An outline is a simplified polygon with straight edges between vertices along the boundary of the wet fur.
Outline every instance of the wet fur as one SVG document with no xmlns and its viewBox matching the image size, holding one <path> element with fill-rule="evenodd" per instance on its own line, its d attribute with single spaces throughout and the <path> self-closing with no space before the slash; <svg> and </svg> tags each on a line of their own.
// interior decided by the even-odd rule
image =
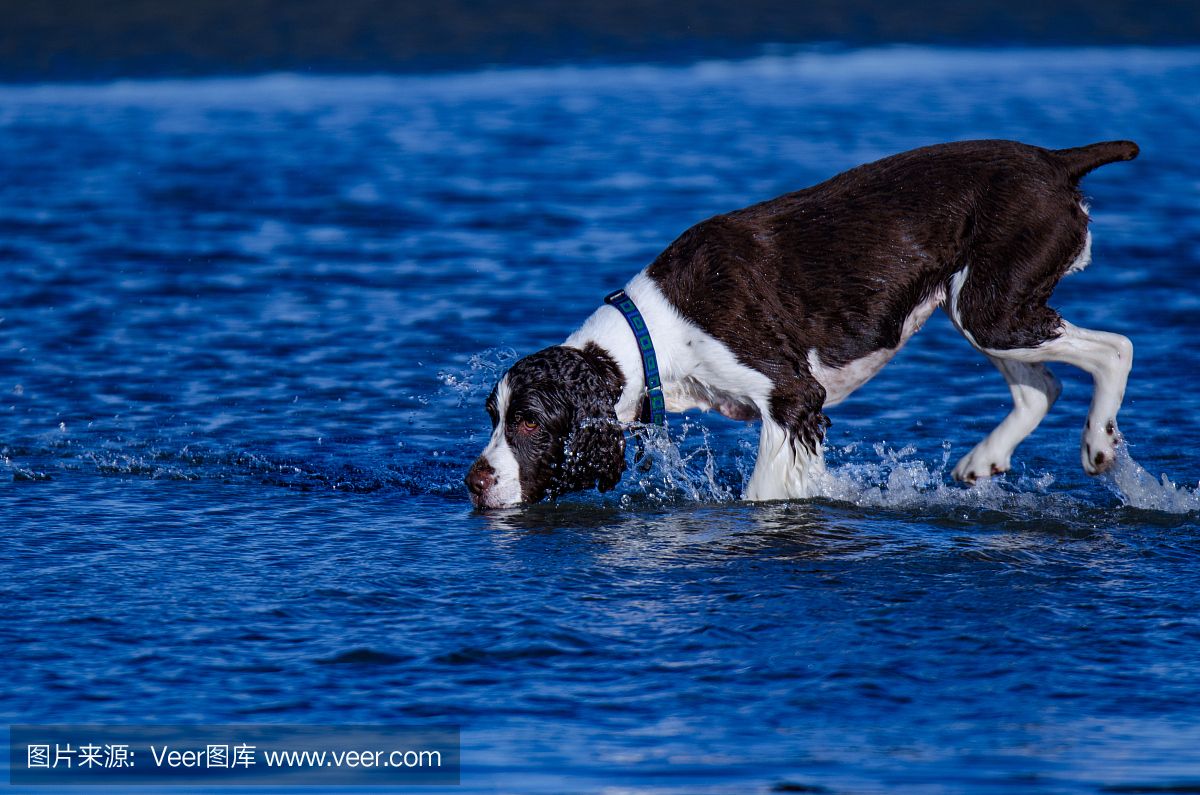
<svg viewBox="0 0 1200 795">
<path fill-rule="evenodd" d="M 596 487 L 602 492 L 614 488 L 625 468 L 624 435 L 613 408 L 623 384 L 615 367 L 599 350 L 583 351 L 555 345 L 518 361 L 505 376 L 511 397 L 503 408 L 505 416 L 501 418 L 495 388 L 485 404 L 495 426 L 503 421 L 507 443 L 518 463 L 523 502 L 538 502 L 541 498 Z M 521 431 L 521 421 L 527 419 L 536 422 L 536 431 Z M 562 385 L 574 385 L 569 392 Z"/>
<path fill-rule="evenodd" d="M 1074 162 L 1048 150 L 1008 141 L 973 141 L 922 148 L 852 169 L 816 186 L 707 220 L 686 231 L 656 259 L 647 271 L 681 313 L 730 347 L 740 360 L 770 377 L 777 387 L 771 410 L 810 448 L 818 442 L 829 423 L 822 411 L 826 392 L 809 371 L 808 352 L 815 348 L 823 365 L 839 368 L 879 350 L 899 347 L 904 321 L 917 306 L 948 284 L 951 275 L 970 265 L 975 278 L 968 280 L 958 300 L 965 327 L 981 346 L 998 349 L 1031 347 L 1057 335 L 1058 314 L 1045 303 L 1068 266 L 1083 249 L 1087 232 Z M 1119 141 L 1117 151 L 1091 152 L 1091 159 L 1127 159 L 1129 144 Z"/>
<path fill-rule="evenodd" d="M 1025 362 L 1068 361 L 1112 381 L 1106 386 L 1098 382 L 1094 409 L 1114 416 L 1129 365 L 1109 366 L 1106 356 L 1119 358 L 1129 340 L 1073 328 L 1046 304 L 1059 279 L 1086 258 L 1090 241 L 1077 180 L 1103 163 L 1134 158 L 1138 150 L 1133 142 L 1117 141 L 1066 150 L 1049 150 L 1010 141 L 968 141 L 921 148 L 852 169 L 818 185 L 701 222 L 683 233 L 646 270 L 642 294 L 667 303 L 671 317 L 658 325 L 646 318 L 655 342 L 670 337 L 659 361 L 688 360 L 675 349 L 699 340 L 729 350 L 735 364 L 707 381 L 682 372 L 663 379 L 667 389 L 683 390 L 682 406 L 712 407 L 738 417 L 762 416 L 765 431 L 752 487 L 769 497 L 804 496 L 804 475 L 758 471 L 770 467 L 819 470 L 821 445 L 829 421 L 823 411 L 828 395 L 812 369 L 827 373 L 850 367 L 862 367 L 866 382 L 933 308 L 947 298 L 952 319 L 972 344 L 990 357 Z M 615 354 L 616 342 L 575 334 L 568 345 L 546 349 L 516 364 L 507 376 L 529 385 L 525 402 L 542 406 L 551 436 L 519 453 L 524 499 L 593 486 L 610 489 L 624 468 L 624 446 L 616 444 L 614 405 L 641 389 L 636 364 Z M 597 312 L 584 328 L 622 336 L 619 324 Z M 963 473 L 968 480 L 1002 471 L 1008 459 L 1001 448 L 988 471 Z M 1094 458 L 1085 437 L 1084 469 L 1101 468 L 1111 448 Z M 770 382 L 763 394 L 738 393 L 739 385 L 752 385 L 763 376 Z M 1032 412 L 1010 427 L 1035 426 L 1040 417 Z M 1000 368 L 1007 379 L 1020 368 Z M 1051 390 L 1048 373 L 1038 383 Z M 1076 336 L 1054 344 L 1066 332 Z"/>
</svg>

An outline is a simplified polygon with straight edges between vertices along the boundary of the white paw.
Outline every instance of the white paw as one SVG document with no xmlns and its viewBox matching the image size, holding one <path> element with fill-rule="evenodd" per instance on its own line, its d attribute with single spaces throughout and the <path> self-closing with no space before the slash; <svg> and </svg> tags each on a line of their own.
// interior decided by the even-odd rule
<svg viewBox="0 0 1200 795">
<path fill-rule="evenodd" d="M 1113 419 L 1102 423 L 1089 419 L 1083 433 L 1081 445 L 1081 461 L 1085 472 L 1090 475 L 1099 475 L 1112 467 L 1116 460 L 1116 447 L 1121 441 L 1121 437 Z"/>
<path fill-rule="evenodd" d="M 960 460 L 953 470 L 952 475 L 956 480 L 970 484 L 980 480 L 1003 474 L 1011 468 L 1010 456 L 991 448 L 985 440 L 979 444 L 969 453 Z"/>
</svg>

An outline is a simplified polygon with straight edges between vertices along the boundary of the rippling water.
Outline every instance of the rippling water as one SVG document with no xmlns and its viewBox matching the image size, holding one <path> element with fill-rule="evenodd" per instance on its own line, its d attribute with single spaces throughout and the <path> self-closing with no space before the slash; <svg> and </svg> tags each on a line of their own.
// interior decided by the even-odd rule
<svg viewBox="0 0 1200 795">
<path fill-rule="evenodd" d="M 464 729 L 464 791 L 591 791 L 607 785 L 654 792 L 832 791 L 1200 791 L 1200 633 L 1197 565 L 1200 548 L 1200 345 L 1200 50 L 886 50 L 803 52 L 683 66 L 542 69 L 430 77 L 298 77 L 0 88 L 0 503 L 1 716 L 5 721 L 389 723 L 456 720 Z M 746 505 L 734 500 L 752 467 L 755 429 L 712 416 L 672 417 L 672 440 L 655 444 L 652 470 L 629 477 L 616 493 L 489 515 L 471 512 L 459 479 L 487 436 L 482 397 L 510 358 L 558 341 L 683 229 L 706 216 L 804 186 L 858 163 L 921 144 L 973 137 L 1008 137 L 1053 147 L 1132 137 L 1144 154 L 1086 178 L 1095 238 L 1093 266 L 1061 284 L 1054 301 L 1073 323 L 1129 335 L 1138 353 L 1121 420 L 1129 451 L 1115 476 L 1089 480 L 1078 467 L 1078 440 L 1091 389 L 1087 377 L 1060 366 L 1067 392 L 1002 481 L 967 490 L 950 481 L 951 466 L 1008 411 L 1004 381 L 938 316 L 878 378 L 831 413 L 831 497 L 807 503 Z"/>
</svg>

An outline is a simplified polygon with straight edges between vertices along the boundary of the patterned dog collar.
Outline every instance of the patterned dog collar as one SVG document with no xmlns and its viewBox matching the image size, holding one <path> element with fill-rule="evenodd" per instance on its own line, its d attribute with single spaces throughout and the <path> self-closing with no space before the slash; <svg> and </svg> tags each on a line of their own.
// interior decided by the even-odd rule
<svg viewBox="0 0 1200 795">
<path fill-rule="evenodd" d="M 605 297 L 605 303 L 617 309 L 624 317 L 634 333 L 642 361 L 646 387 L 646 398 L 649 408 L 649 420 L 651 424 L 666 425 L 665 401 L 656 357 L 650 333 L 642 315 L 633 301 L 623 290 L 617 290 Z"/>
</svg>

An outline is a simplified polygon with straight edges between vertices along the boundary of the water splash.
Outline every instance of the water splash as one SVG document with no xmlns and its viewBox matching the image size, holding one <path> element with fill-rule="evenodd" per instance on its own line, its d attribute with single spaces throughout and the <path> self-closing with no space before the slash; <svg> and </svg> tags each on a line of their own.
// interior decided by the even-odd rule
<svg viewBox="0 0 1200 795">
<path fill-rule="evenodd" d="M 48 481 L 53 478 L 47 473 L 30 468 L 19 466 L 8 454 L 7 447 L 0 451 L 0 462 L 11 474 L 12 481 L 17 482 L 35 482 Z"/>
<path fill-rule="evenodd" d="M 828 451 L 829 462 L 825 473 L 817 485 L 820 498 L 847 503 L 862 507 L 910 510 L 916 508 L 991 510 L 1017 515 L 1072 516 L 1092 506 L 1070 494 L 1051 491 L 1056 479 L 1052 473 L 1013 473 L 1005 477 L 988 479 L 969 486 L 954 481 L 950 474 L 953 458 L 950 443 L 944 442 L 938 463 L 929 463 L 919 456 L 916 447 L 909 445 L 897 450 L 880 443 L 871 445 L 875 458 L 863 460 L 856 443 Z M 857 460 L 845 460 L 857 455 Z"/>
<path fill-rule="evenodd" d="M 961 508 L 1021 514 L 1073 515 L 1090 506 L 1075 497 L 1050 491 L 1055 481 L 1053 474 L 1033 474 L 981 482 L 969 488 L 950 479 L 950 444 L 944 444 L 939 462 L 928 463 L 911 444 L 897 450 L 880 443 L 869 446 L 874 455 L 864 459 L 860 442 L 829 449 L 827 469 L 817 485 L 817 498 L 862 507 L 910 510 L 914 508 Z M 659 506 L 689 502 L 732 502 L 740 499 L 755 464 L 756 446 L 744 437 L 723 458 L 714 448 L 713 433 L 699 423 L 686 421 L 669 432 L 657 427 L 633 426 L 642 439 L 638 462 L 631 467 L 618 491 L 622 508 L 632 509 L 647 504 Z"/>
<path fill-rule="evenodd" d="M 939 458 L 927 461 L 912 444 L 896 449 L 880 443 L 857 442 L 827 448 L 827 468 L 817 485 L 817 498 L 861 507 L 908 510 L 916 508 L 986 510 L 1029 516 L 1073 516 L 1099 507 L 1073 491 L 1055 490 L 1056 476 L 1048 472 L 1011 473 L 1005 477 L 984 480 L 968 488 L 951 477 L 952 454 L 949 442 L 943 443 Z M 755 466 L 757 428 L 749 426 L 742 432 L 716 433 L 694 418 L 684 417 L 667 429 L 635 423 L 629 427 L 630 465 L 615 494 L 624 509 L 692 503 L 725 503 L 739 501 Z M 1200 490 L 1179 486 L 1164 476 L 1158 481 L 1132 459 L 1124 445 L 1119 448 L 1117 464 L 1102 480 L 1127 507 L 1173 513 L 1200 511 Z M 513 349 L 498 346 L 471 357 L 464 370 L 439 372 L 443 395 L 448 390 L 459 407 L 482 397 L 518 357 Z"/>
<path fill-rule="evenodd" d="M 903 510 L 989 510 L 1015 515 L 1072 517 L 1096 507 L 1072 494 L 1051 490 L 1056 481 L 1051 473 L 1029 473 L 987 480 L 970 487 L 954 482 L 950 475 L 952 456 L 949 443 L 943 443 L 940 459 L 932 463 L 922 458 L 912 444 L 895 450 L 882 443 L 871 444 L 864 455 L 862 442 L 827 449 L 827 468 L 817 484 L 817 499 L 876 509 Z M 714 451 L 712 433 L 700 423 L 688 422 L 673 427 L 671 435 L 659 428 L 638 429 L 646 434 L 641 465 L 634 465 L 619 488 L 621 507 L 631 509 L 647 504 L 658 506 L 687 502 L 732 502 L 740 499 L 755 464 L 756 446 L 747 438 L 742 438 L 724 458 Z"/>
<path fill-rule="evenodd" d="M 1104 475 L 1105 481 L 1126 506 L 1135 508 L 1172 513 L 1187 513 L 1200 511 L 1200 484 L 1194 489 L 1175 484 L 1164 473 L 1157 480 L 1133 459 L 1128 450 L 1128 444 L 1122 444 L 1117 447 L 1117 455 L 1114 467 Z"/>
<path fill-rule="evenodd" d="M 438 371 L 438 380 L 444 387 L 448 388 L 456 400 L 456 407 L 461 408 L 477 398 L 486 397 L 499 379 L 520 358 L 515 350 L 509 347 L 495 347 L 472 356 L 468 361 L 466 369 Z"/>
<path fill-rule="evenodd" d="M 637 423 L 630 429 L 636 437 L 634 461 L 626 476 L 626 484 L 622 489 L 621 507 L 632 507 L 635 503 L 647 501 L 653 504 L 662 505 L 683 501 L 698 502 L 729 502 L 737 499 L 741 492 L 740 484 L 725 476 L 718 466 L 711 442 L 711 432 L 700 423 L 686 420 L 672 433 L 665 428 Z"/>
</svg>

